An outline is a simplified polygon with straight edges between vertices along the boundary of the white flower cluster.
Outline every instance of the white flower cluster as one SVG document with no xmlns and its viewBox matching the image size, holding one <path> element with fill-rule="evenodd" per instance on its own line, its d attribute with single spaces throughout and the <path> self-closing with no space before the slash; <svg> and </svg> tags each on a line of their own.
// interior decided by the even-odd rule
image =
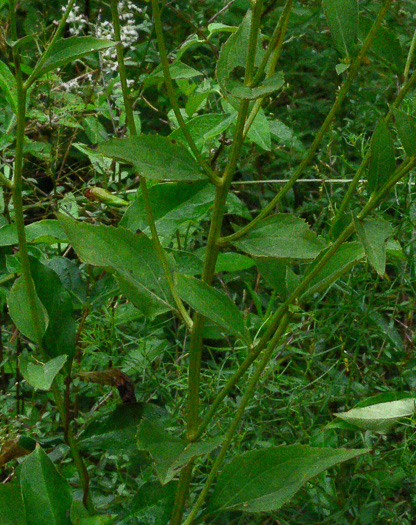
<svg viewBox="0 0 416 525">
<path fill-rule="evenodd" d="M 67 23 L 70 27 L 69 28 L 69 33 L 73 36 L 78 36 L 84 29 L 87 25 L 87 20 L 85 16 L 80 12 L 81 6 L 75 5 L 70 12 L 67 19 Z M 62 12 L 65 12 L 66 7 L 62 7 Z"/>
<path fill-rule="evenodd" d="M 81 12 L 80 6 L 75 5 L 71 10 L 67 19 L 67 23 L 69 27 L 69 33 L 73 36 L 79 36 L 87 27 L 90 33 L 100 39 L 114 40 L 114 33 L 112 23 L 107 20 L 101 20 L 101 14 L 95 24 L 91 24 Z M 136 26 L 135 14 L 143 14 L 143 9 L 138 7 L 130 0 L 119 0 L 118 5 L 118 10 L 121 29 L 121 40 L 123 47 L 127 49 L 137 42 L 139 38 L 139 31 L 141 26 Z M 105 50 L 100 53 L 100 65 L 103 77 L 106 82 L 113 78 L 118 68 L 116 48 L 112 47 Z M 71 91 L 77 91 L 80 86 L 79 80 L 86 75 L 80 75 L 82 76 L 61 84 L 61 88 L 68 92 Z M 134 80 L 128 80 L 128 86 L 133 84 Z M 63 6 L 62 10 L 63 12 L 67 9 Z M 113 87 L 118 88 L 117 84 Z"/>
</svg>

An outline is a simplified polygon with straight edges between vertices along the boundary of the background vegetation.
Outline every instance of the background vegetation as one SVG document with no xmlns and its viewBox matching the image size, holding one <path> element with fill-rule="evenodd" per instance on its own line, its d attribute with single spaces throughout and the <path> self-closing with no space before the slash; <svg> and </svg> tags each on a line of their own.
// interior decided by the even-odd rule
<svg viewBox="0 0 416 525">
<path fill-rule="evenodd" d="M 229 455 L 284 444 L 304 444 L 320 447 L 373 448 L 371 453 L 319 475 L 300 490 L 290 504 L 266 517 L 227 512 L 214 523 L 340 523 L 413 523 L 415 510 L 415 442 L 412 416 L 384 434 L 355 428 L 333 417 L 376 395 L 377 402 L 396 400 L 412 393 L 416 384 L 415 331 L 415 232 L 416 210 L 413 172 L 385 199 L 379 211 L 394 226 L 394 240 L 390 241 L 385 275 L 380 276 L 365 259 L 323 293 L 315 294 L 295 315 L 290 337 L 275 353 L 248 408 Z M 187 338 L 184 328 L 170 312 L 148 317 L 122 296 L 116 279 L 102 269 L 81 263 L 68 243 L 34 236 L 29 255 L 51 268 L 71 297 L 77 323 L 71 413 L 90 476 L 90 489 L 96 507 L 120 524 L 167 523 L 162 511 L 152 499 L 152 489 L 160 495 L 150 457 L 136 448 L 132 417 L 122 400 L 150 403 L 151 414 L 181 435 L 183 429 L 187 382 Z M 126 134 L 126 120 L 114 47 L 99 53 L 91 54 L 41 78 L 33 87 L 27 109 L 23 199 L 27 224 L 55 218 L 58 211 L 89 222 L 146 230 L 145 218 L 129 215 L 126 206 L 142 196 L 135 170 L 94 153 L 95 144 Z M 230 234 L 265 207 L 296 167 L 325 119 L 344 78 L 343 62 L 333 44 L 321 2 L 306 0 L 294 3 L 278 68 L 284 72 L 284 87 L 274 96 L 268 98 L 245 143 L 228 204 L 223 233 Z M 393 2 L 384 23 L 381 39 L 367 57 L 315 158 L 283 200 L 277 211 L 295 212 L 323 236 L 328 234 L 330 222 L 346 191 L 346 181 L 352 178 L 369 148 L 375 126 L 397 96 L 414 33 L 416 10 L 413 0 Z M 13 480 L 23 461 L 14 447 L 22 436 L 40 443 L 81 500 L 80 483 L 51 394 L 29 386 L 17 364 L 32 352 L 32 344 L 17 331 L 5 303 L 20 264 L 8 226 L 15 216 L 9 188 L 1 189 L 0 270 L 1 325 L 0 354 L 0 459 L 2 482 Z M 233 132 L 233 110 L 221 96 L 214 66 L 231 27 L 239 26 L 249 6 L 249 1 L 192 0 L 166 3 L 162 11 L 169 58 L 177 64 L 174 79 L 185 122 L 202 114 L 217 114 L 200 134 L 203 155 L 215 162 L 219 172 L 224 167 Z M 164 87 L 149 3 L 123 1 L 120 5 L 129 89 L 132 97 L 136 127 L 144 133 L 168 135 L 178 127 Z M 256 332 L 281 300 L 269 277 L 249 258 L 231 250 L 217 265 L 217 285 L 244 311 L 248 327 Z M 166 249 L 178 249 L 195 254 L 178 264 L 201 265 L 212 201 L 202 195 L 187 202 L 183 195 L 166 195 L 177 203 L 167 216 L 162 209 L 157 225 Z M 208 406 L 247 353 L 245 349 L 208 321 L 204 334 L 201 406 Z M 34 35 L 22 48 L 24 74 L 29 74 L 65 6 L 62 2 L 24 1 L 17 6 L 19 36 Z M 64 36 L 91 34 L 99 38 L 113 38 L 110 6 L 105 2 L 87 0 L 78 4 L 67 21 Z M 0 165 L 5 179 L 10 177 L 15 151 L 15 116 L 4 91 L 0 91 Z M 225 433 L 243 392 L 244 380 L 223 403 L 214 433 Z M 12 52 L 7 3 L 0 1 L 0 51 L 4 65 L 12 62 Z M 271 35 L 284 6 L 281 1 L 266 1 L 261 32 Z M 374 19 L 382 3 L 364 0 L 359 3 L 361 19 Z M 367 202 L 367 183 L 361 182 L 353 198 L 351 210 Z M 403 111 L 416 117 L 416 95 L 413 88 L 402 103 Z M 210 460 L 197 463 L 195 492 L 209 469 Z M 100 375 L 108 369 L 117 369 L 124 374 Z M 396 139 L 396 151 L 404 155 L 400 140 Z"/>
</svg>

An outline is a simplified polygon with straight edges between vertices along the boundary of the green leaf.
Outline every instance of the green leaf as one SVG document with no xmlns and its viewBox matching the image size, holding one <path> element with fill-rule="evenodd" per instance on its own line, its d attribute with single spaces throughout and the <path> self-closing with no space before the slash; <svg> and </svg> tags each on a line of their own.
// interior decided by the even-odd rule
<svg viewBox="0 0 416 525">
<path fill-rule="evenodd" d="M 255 263 L 259 271 L 266 281 L 274 288 L 281 298 L 285 299 L 293 290 L 293 286 L 298 284 L 297 279 L 301 276 L 297 276 L 290 267 L 289 263 L 290 261 L 286 259 L 280 259 L 261 257 L 257 258 Z"/>
<path fill-rule="evenodd" d="M 170 75 L 173 80 L 186 79 L 194 78 L 194 77 L 203 75 L 202 73 L 182 62 L 178 60 L 169 66 Z M 163 82 L 164 77 L 162 68 L 159 65 L 151 74 L 147 76 L 144 82 L 144 87 L 148 88 L 160 82 Z M 181 49 L 182 53 L 185 51 Z"/>
<path fill-rule="evenodd" d="M 76 37 L 78 36 L 64 39 L 58 39 L 51 48 L 46 60 L 40 68 L 35 67 L 33 75 L 33 79 L 37 78 L 48 72 L 68 64 L 93 52 L 104 50 L 116 45 L 116 42 L 98 39 L 90 36 Z"/>
<path fill-rule="evenodd" d="M 387 239 L 393 234 L 393 229 L 390 223 L 381 219 L 370 219 L 362 221 L 355 220 L 355 225 L 357 234 L 364 248 L 369 261 L 380 276 L 385 275 Z"/>
<path fill-rule="evenodd" d="M 393 71 L 398 75 L 402 75 L 404 66 L 403 50 L 398 37 L 395 33 L 386 27 L 380 26 L 369 50 L 390 66 Z M 359 28 L 360 41 L 364 41 L 370 30 L 373 24 L 373 20 L 360 15 Z"/>
<path fill-rule="evenodd" d="M 152 525 L 167 525 L 171 515 L 177 486 L 177 482 L 173 481 L 162 486 L 159 482 L 148 482 L 141 486 L 134 496 L 132 501 L 127 505 L 127 516 L 133 516 L 138 523 L 143 524 L 148 523 Z"/>
<path fill-rule="evenodd" d="M 398 133 L 398 134 L 407 155 L 412 156 L 416 155 L 416 119 L 413 117 L 395 108 L 392 109 Z"/>
<path fill-rule="evenodd" d="M 230 36 L 226 43 L 222 46 L 217 63 L 216 74 L 221 88 L 224 93 L 229 94 L 231 90 L 235 89 L 237 80 L 235 76 L 240 68 L 242 77 L 242 72 L 246 65 L 248 53 L 248 46 L 252 16 L 251 10 L 248 12 L 237 31 Z M 264 54 L 261 44 L 260 38 L 258 38 L 257 45 L 255 65 L 258 66 Z M 233 77 L 231 83 L 228 81 Z"/>
<path fill-rule="evenodd" d="M 221 272 L 240 272 L 244 270 L 248 269 L 254 266 L 255 262 L 251 258 L 241 254 L 233 252 L 228 252 L 224 253 L 219 253 L 217 259 L 215 270 L 216 273 Z"/>
<path fill-rule="evenodd" d="M 319 291 L 327 289 L 330 285 L 338 279 L 365 256 L 365 252 L 361 243 L 357 242 L 343 243 L 330 260 L 312 281 L 307 289 L 301 297 L 302 300 L 308 296 Z M 313 262 L 311 269 L 318 263 L 325 252 L 323 252 L 320 257 Z"/>
<path fill-rule="evenodd" d="M 323 0 L 324 9 L 328 24 L 337 50 L 344 57 L 350 57 L 357 39 L 358 29 L 358 0 Z"/>
<path fill-rule="evenodd" d="M 278 120 L 268 122 L 271 135 L 277 138 L 280 143 L 287 147 L 295 150 L 299 152 L 305 152 L 305 147 L 292 129 L 282 122 Z"/>
<path fill-rule="evenodd" d="M 100 515 L 90 516 L 88 512 L 80 501 L 74 500 L 72 504 L 70 512 L 71 524 L 74 525 L 110 525 L 114 523 L 116 516 L 104 515 Z"/>
<path fill-rule="evenodd" d="M 19 357 L 19 367 L 22 374 L 28 383 L 36 389 L 48 391 L 50 389 L 54 379 L 59 372 L 63 368 L 68 356 L 64 355 L 61 355 L 44 363 L 36 362 L 30 359 L 26 352 Z"/>
<path fill-rule="evenodd" d="M 127 295 L 143 314 L 151 316 L 174 308 L 174 302 L 164 275 L 164 271 L 152 242 L 144 234 L 136 235 L 126 229 L 103 226 L 96 226 L 85 223 L 78 222 L 60 215 L 60 222 L 72 245 L 79 256 L 85 263 L 110 269 L 114 271 L 123 293 Z"/>
<path fill-rule="evenodd" d="M 100 143 L 94 151 L 99 154 L 127 164 L 133 165 L 136 171 L 142 176 L 150 179 L 159 180 L 194 181 L 207 178 L 204 174 L 200 172 L 197 164 L 193 157 L 183 145 L 170 138 L 157 135 L 142 135 L 135 137 L 131 137 L 120 139 L 116 138 L 106 142 Z"/>
<path fill-rule="evenodd" d="M 401 417 L 411 417 L 415 411 L 416 398 L 408 398 L 395 401 L 375 404 L 361 408 L 355 408 L 343 413 L 336 413 L 337 417 L 361 429 L 374 431 L 383 433 L 388 431 Z"/>
<path fill-rule="evenodd" d="M 204 181 L 192 184 L 182 183 L 167 183 L 157 184 L 148 189 L 150 204 L 154 212 L 154 217 L 155 223 L 158 233 L 161 237 L 169 237 L 173 235 L 180 226 L 191 221 L 196 221 L 206 213 L 212 205 L 215 195 L 215 189 Z M 120 225 L 134 232 L 140 230 L 147 234 L 150 232 L 147 221 L 146 211 L 142 193 L 137 198 L 131 205 L 122 218 Z"/>
<path fill-rule="evenodd" d="M 210 114 L 200 115 L 193 118 L 186 122 L 186 126 L 197 147 L 202 148 L 206 143 L 219 135 L 229 128 L 236 118 L 236 115 L 229 115 L 220 113 L 216 114 Z M 169 137 L 172 139 L 182 142 L 188 148 L 187 142 L 182 131 L 179 127 L 171 133 Z"/>
<path fill-rule="evenodd" d="M 18 330 L 25 336 L 37 343 L 37 335 L 44 336 L 49 322 L 47 311 L 36 294 L 36 307 L 40 324 L 40 329 L 41 333 L 37 334 L 35 327 L 32 321 L 31 312 L 29 306 L 29 300 L 25 283 L 23 277 L 19 277 L 14 283 L 9 293 L 7 301 L 10 315 Z"/>
<path fill-rule="evenodd" d="M 67 355 L 70 361 L 74 356 L 76 349 L 76 326 L 71 295 L 62 284 L 58 276 L 52 269 L 45 265 L 35 258 L 31 258 L 30 261 L 32 275 L 39 298 L 46 310 L 49 321 L 47 329 L 43 337 L 43 343 L 47 354 L 51 357 L 55 357 L 61 355 Z"/>
<path fill-rule="evenodd" d="M 63 231 L 61 226 L 57 220 L 46 219 L 46 220 L 37 221 L 25 227 L 25 230 L 28 243 L 38 244 L 41 243 L 53 244 L 61 242 L 67 242 L 67 238 Z M 0 228 L 0 246 L 6 246 L 18 244 L 18 236 L 15 224 L 8 224 Z"/>
<path fill-rule="evenodd" d="M 393 139 L 383 118 L 381 119 L 375 130 L 370 143 L 370 162 L 368 176 L 369 188 L 371 192 L 375 191 L 381 187 L 384 183 L 388 181 L 395 170 L 396 165 Z"/>
<path fill-rule="evenodd" d="M 276 510 L 289 501 L 294 495 L 307 481 L 333 466 L 366 453 L 368 449 L 355 450 L 324 448 L 314 448 L 303 445 L 292 445 L 288 446 L 271 447 L 264 450 L 247 452 L 233 459 L 222 471 L 208 503 L 207 512 L 212 513 L 222 511 L 269 512 Z"/>
<path fill-rule="evenodd" d="M 244 323 L 244 319 L 240 311 L 237 307 L 227 296 L 206 283 L 193 277 L 177 274 L 176 279 L 177 290 L 180 297 L 199 313 L 210 319 L 222 327 L 229 333 L 233 334 L 243 339 L 244 341 L 249 342 L 250 338 Z"/>
<path fill-rule="evenodd" d="M 219 436 L 206 442 L 198 442 L 188 443 L 179 438 L 174 437 L 169 434 L 161 427 L 148 419 L 143 419 L 139 426 L 137 436 L 137 443 L 139 450 L 144 450 L 149 452 L 155 464 L 157 473 L 161 483 L 164 485 L 171 481 L 190 460 L 196 457 L 207 454 L 216 448 L 221 444 L 223 437 Z"/>
<path fill-rule="evenodd" d="M 249 139 L 258 145 L 258 146 L 267 151 L 271 151 L 271 136 L 269 123 L 263 109 L 260 108 L 247 134 L 248 139 Z"/>
<path fill-rule="evenodd" d="M 26 525 L 26 521 L 25 514 L 20 486 L 9 483 L 6 484 L 0 483 L 0 523 L 3 525 Z"/>
<path fill-rule="evenodd" d="M 14 112 L 17 113 L 17 104 L 18 106 L 17 98 L 17 94 L 16 81 L 14 76 L 6 64 L 0 60 L 0 88 L 4 93 L 6 99 L 9 104 Z"/>
<path fill-rule="evenodd" d="M 156 417 L 158 408 L 154 405 L 141 403 L 130 403 L 121 405 L 111 412 L 97 418 L 90 422 L 80 436 L 80 443 L 82 447 L 87 450 L 98 450 L 117 451 L 135 448 L 137 428 L 145 413 L 149 417 Z"/>
<path fill-rule="evenodd" d="M 271 95 L 273 93 L 281 89 L 284 84 L 284 78 L 283 73 L 279 71 L 270 77 L 261 82 L 259 86 L 251 88 L 236 80 L 229 79 L 226 83 L 227 89 L 232 96 L 240 99 L 253 100 Z"/>
<path fill-rule="evenodd" d="M 315 235 L 309 228 L 308 224 L 303 220 L 291 214 L 278 214 L 261 221 L 243 237 L 234 243 L 241 250 L 253 256 L 260 257 L 272 257 L 282 259 L 298 259 L 302 260 L 313 259 L 325 248 L 324 242 Z"/>
<path fill-rule="evenodd" d="M 26 514 L 26 525 L 72 525 L 69 516 L 72 500 L 70 488 L 67 482 L 58 472 L 49 458 L 39 445 L 28 457 L 23 464 L 20 478 L 23 497 Z"/>
</svg>

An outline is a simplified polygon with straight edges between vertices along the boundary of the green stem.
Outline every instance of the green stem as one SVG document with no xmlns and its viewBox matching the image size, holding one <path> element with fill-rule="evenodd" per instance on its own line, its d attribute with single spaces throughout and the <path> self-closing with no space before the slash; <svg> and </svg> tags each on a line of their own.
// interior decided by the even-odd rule
<svg viewBox="0 0 416 525">
<path fill-rule="evenodd" d="M 45 50 L 41 57 L 35 66 L 31 74 L 26 81 L 23 87 L 26 92 L 36 79 L 37 76 L 42 67 L 49 56 L 53 46 L 57 40 L 60 36 L 65 26 L 66 21 L 75 2 L 75 0 L 70 0 L 57 28 L 53 35 L 49 41 Z"/>
<path fill-rule="evenodd" d="M 43 334 L 42 323 L 37 306 L 37 296 L 31 272 L 24 221 L 22 192 L 23 178 L 23 150 L 25 138 L 26 108 L 26 90 L 23 82 L 18 51 L 14 47 L 13 52 L 17 94 L 17 118 L 16 141 L 13 192 L 13 199 L 15 222 L 18 236 L 22 275 L 25 286 L 30 315 L 34 329 L 36 345 L 41 353 L 47 358 L 43 349 Z M 67 442 L 79 474 L 84 493 L 85 505 L 90 512 L 94 514 L 94 507 L 89 492 L 88 475 L 77 445 L 73 437 L 72 431 L 69 427 L 67 435 Z M 65 408 L 58 387 L 54 381 L 52 390 L 62 421 L 65 427 Z M 13 39 L 17 39 L 15 7 L 15 1 L 10 1 L 10 8 L 11 24 Z"/>
<path fill-rule="evenodd" d="M 278 329 L 269 343 L 267 348 L 262 357 L 253 375 L 250 380 L 233 419 L 226 434 L 219 453 L 212 467 L 209 475 L 201 493 L 190 514 L 183 525 L 190 525 L 193 521 L 206 498 L 209 490 L 225 458 L 226 453 L 231 442 L 234 437 L 245 410 L 253 394 L 259 380 L 264 370 L 267 365 L 276 346 L 285 332 L 291 316 L 287 313 L 283 318 Z"/>
<path fill-rule="evenodd" d="M 267 72 L 266 78 L 270 78 L 274 73 L 280 55 L 288 25 L 293 0 L 287 0 L 283 11 L 265 54 L 253 80 L 253 84 L 257 85 L 267 64 L 272 53 L 273 52 Z M 246 137 L 252 124 L 260 109 L 265 97 L 262 97 L 256 100 L 251 110 L 244 129 L 244 138 Z"/>
<path fill-rule="evenodd" d="M 341 234 L 326 253 L 322 257 L 312 271 L 304 277 L 302 281 L 287 300 L 283 303 L 270 320 L 269 328 L 267 330 L 250 354 L 243 362 L 216 397 L 212 403 L 210 409 L 204 417 L 195 435 L 195 440 L 199 439 L 204 433 L 215 414 L 219 406 L 238 381 L 244 374 L 261 353 L 272 336 L 277 326 L 288 312 L 290 305 L 294 303 L 303 293 L 307 288 L 310 283 L 334 255 L 343 242 L 354 232 L 354 225 L 350 224 Z M 362 220 L 371 213 L 393 186 L 411 170 L 416 164 L 416 159 L 412 158 L 405 161 L 395 172 L 388 183 L 372 196 L 368 203 L 358 215 L 357 219 Z"/>
<path fill-rule="evenodd" d="M 260 212 L 258 216 L 237 232 L 231 235 L 219 239 L 219 245 L 224 246 L 239 239 L 258 224 L 259 222 L 273 211 L 284 195 L 292 188 L 314 156 L 325 134 L 331 125 L 355 78 L 367 52 L 385 16 L 389 6 L 392 0 L 384 0 L 383 6 L 380 10 L 376 19 L 370 31 L 367 36 L 359 53 L 356 58 L 350 66 L 348 75 L 330 111 L 308 150 L 304 158 L 295 172 L 279 192 L 265 208 Z"/>
<path fill-rule="evenodd" d="M 221 182 L 218 176 L 204 160 L 195 143 L 189 131 L 183 118 L 177 101 L 173 84 L 169 68 L 169 63 L 166 49 L 160 12 L 159 7 L 159 0 L 152 0 L 152 5 L 153 17 L 158 46 L 166 88 L 170 104 L 174 112 L 181 130 L 200 166 L 214 185 L 218 186 Z"/>
<path fill-rule="evenodd" d="M 178 311 L 179 315 L 189 330 L 192 328 L 192 321 L 185 307 L 176 290 L 165 252 L 160 242 L 155 223 L 149 196 L 146 179 L 139 174 L 140 186 L 141 187 L 147 220 L 151 233 L 152 241 L 159 259 L 162 265 L 165 277 Z M 123 46 L 121 42 L 121 30 L 118 11 L 118 0 L 111 0 L 112 19 L 115 37 L 118 42 L 116 46 L 119 72 L 126 115 L 127 125 L 131 136 L 136 136 L 137 132 L 134 117 L 132 102 L 128 91 L 127 78 L 124 59 L 124 53 Z"/>
<path fill-rule="evenodd" d="M 348 187 L 348 189 L 332 221 L 331 227 L 329 232 L 329 236 L 333 236 L 333 232 L 351 200 L 354 193 L 370 161 L 370 150 L 368 150 L 357 171 Z M 384 119 L 387 124 L 391 119 L 393 115 L 392 108 L 398 108 L 406 95 L 416 82 L 416 70 L 405 83 L 400 90 L 395 100 Z"/>
<path fill-rule="evenodd" d="M 249 101 L 242 101 L 238 111 L 236 127 L 234 134 L 232 148 L 220 184 L 216 189 L 213 212 L 209 231 L 202 275 L 202 280 L 210 285 L 215 272 L 215 268 L 219 250 L 217 245 L 221 232 L 225 208 L 225 204 L 244 139 L 243 134 L 249 106 Z M 202 315 L 196 312 L 190 341 L 189 356 L 188 396 L 187 419 L 187 439 L 193 442 L 199 423 L 199 403 L 200 377 L 202 346 L 202 335 L 205 319 Z M 171 525 L 180 525 L 184 511 L 188 492 L 192 477 L 192 462 L 182 472 L 180 477 L 171 521 Z M 249 48 L 246 66 L 245 84 L 248 85 L 252 76 L 254 69 L 256 46 L 258 36 L 262 2 L 254 10 L 250 31 Z"/>
<path fill-rule="evenodd" d="M 413 57 L 416 46 L 416 29 L 415 29 L 411 43 L 406 61 L 403 78 L 405 82 L 406 81 L 407 81 L 409 73 L 410 67 Z"/>
</svg>

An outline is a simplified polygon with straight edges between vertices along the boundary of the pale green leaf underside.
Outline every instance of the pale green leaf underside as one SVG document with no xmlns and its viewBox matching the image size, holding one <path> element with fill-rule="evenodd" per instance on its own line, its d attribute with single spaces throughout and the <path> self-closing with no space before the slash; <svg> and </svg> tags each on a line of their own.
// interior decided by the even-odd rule
<svg viewBox="0 0 416 525">
<path fill-rule="evenodd" d="M 356 426 L 361 429 L 383 432 L 388 431 L 400 418 L 413 416 L 415 409 L 416 398 L 408 398 L 394 401 L 376 404 L 360 408 L 355 408 L 343 413 L 337 413 L 336 416 Z"/>
</svg>

